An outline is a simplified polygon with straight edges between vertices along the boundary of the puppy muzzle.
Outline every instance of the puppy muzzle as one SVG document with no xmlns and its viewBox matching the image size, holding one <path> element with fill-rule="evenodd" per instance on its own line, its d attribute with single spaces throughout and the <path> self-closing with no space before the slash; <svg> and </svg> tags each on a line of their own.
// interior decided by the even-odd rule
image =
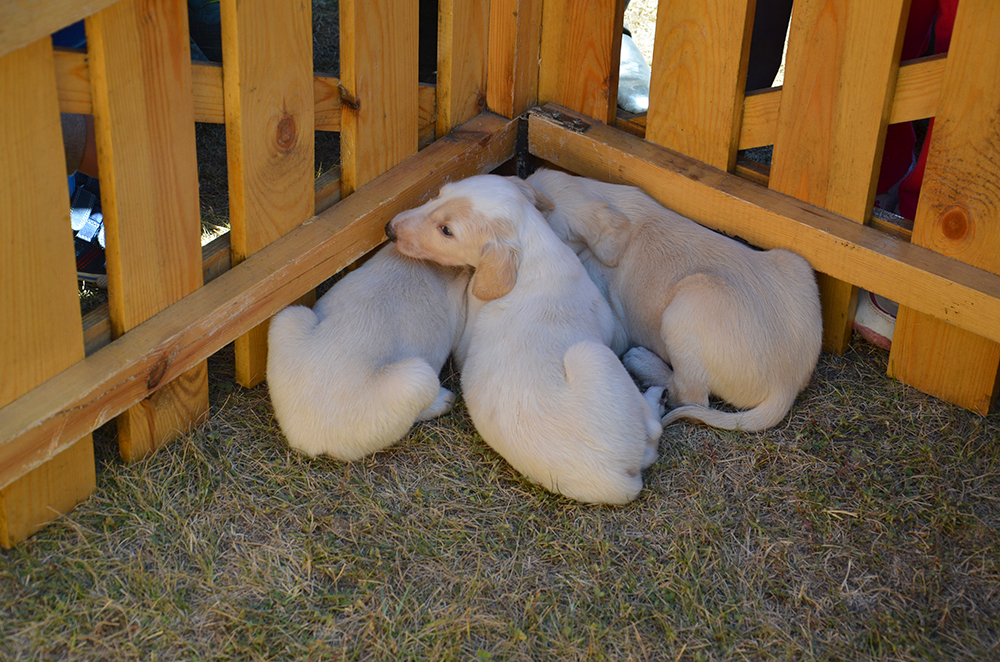
<svg viewBox="0 0 1000 662">
<path fill-rule="evenodd" d="M 385 226 L 384 232 L 386 236 L 390 241 L 395 242 L 397 237 L 392 227 L 392 221 L 390 220 Z"/>
</svg>

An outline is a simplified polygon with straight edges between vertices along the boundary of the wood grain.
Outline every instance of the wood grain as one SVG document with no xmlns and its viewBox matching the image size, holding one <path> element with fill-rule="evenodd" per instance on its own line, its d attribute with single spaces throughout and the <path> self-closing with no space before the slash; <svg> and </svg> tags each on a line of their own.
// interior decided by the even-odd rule
<svg viewBox="0 0 1000 662">
<path fill-rule="evenodd" d="M 184 0 L 123 0 L 87 19 L 95 124 L 106 238 L 110 315 L 113 336 L 120 337 L 202 285 L 200 217 L 187 13 Z M 174 385 L 166 385 L 155 401 L 125 412 L 119 423 L 119 450 L 125 459 L 137 459 L 186 431 L 208 414 L 208 395 L 203 366 L 197 366 Z"/>
<path fill-rule="evenodd" d="M 0 57 L 0 98 L 6 103 L 0 118 L 0 195 L 0 230 L 5 238 L 0 244 L 0 278 L 4 293 L 4 311 L 0 318 L 0 365 L 4 366 L 0 387 L 0 407 L 10 403 L 83 358 L 83 335 L 79 320 L 79 310 L 68 199 L 51 42 L 45 39 Z M 65 451 L 31 470 L 16 472 L 0 492 L 0 546 L 9 548 L 58 515 L 64 513 L 90 494 L 96 482 L 93 447 L 90 433 L 81 433 L 67 443 Z"/>
<path fill-rule="evenodd" d="M 314 212 L 314 129 L 315 93 L 312 69 L 311 4 L 302 1 L 286 4 L 260 0 L 221 0 L 222 32 L 232 262 L 237 264 L 310 218 Z M 263 381 L 267 366 L 267 322 L 235 341 L 236 379 L 242 386 L 253 387 Z"/>
<path fill-rule="evenodd" d="M 646 139 L 699 159 L 712 166 L 731 171 L 735 164 L 742 120 L 744 91 L 753 21 L 754 0 L 705 0 L 695 3 L 676 2 L 662 3 L 658 6 L 654 49 L 656 64 L 652 71 Z"/>
<path fill-rule="evenodd" d="M 342 193 L 345 197 L 418 150 L 418 110 L 417 87 L 418 55 L 418 0 L 340 0 L 340 28 L 342 104 L 341 155 Z"/>
<path fill-rule="evenodd" d="M 116 0 L 24 0 L 0 2 L 0 56 L 49 36 L 53 33 L 113 4 Z"/>
<path fill-rule="evenodd" d="M 771 165 L 769 187 L 864 224 L 871 213 L 894 85 L 896 81 L 908 1 L 894 0 L 872 3 L 867 0 L 797 0 L 792 18 L 785 73 Z M 826 277 L 819 278 L 824 318 L 824 350 L 840 353 L 846 350 L 851 338 L 857 291 L 851 284 Z"/>
<path fill-rule="evenodd" d="M 439 0 L 437 92 L 437 111 L 436 132 L 438 136 L 443 136 L 456 126 L 470 119 L 486 108 L 487 58 L 488 40 L 482 37 L 488 33 L 489 0 Z"/>
<path fill-rule="evenodd" d="M 434 196 L 443 183 L 492 170 L 513 156 L 518 122 L 485 113 L 465 124 L 347 198 L 255 254 L 236 267 L 186 297 L 91 356 L 75 364 L 0 409 L 0 488 L 45 462 L 81 437 L 203 361 L 209 356 L 383 242 L 385 220 Z"/>
<path fill-rule="evenodd" d="M 538 97 L 540 103 L 555 103 L 609 123 L 614 123 L 617 106 L 617 75 L 620 59 L 624 4 L 624 0 L 544 0 L 539 68 Z"/>
<path fill-rule="evenodd" d="M 490 0 L 488 61 L 487 72 L 487 106 L 492 112 L 510 118 L 520 115 L 537 102 L 541 22 L 543 5 L 543 0 Z"/>
<path fill-rule="evenodd" d="M 942 94 L 934 124 L 924 178 L 914 222 L 913 243 L 994 273 L 1000 273 L 1000 188 L 1000 89 L 1000 38 L 1000 5 L 990 0 L 964 0 L 959 6 L 945 71 Z M 997 398 L 1000 344 L 944 324 L 904 306 L 899 309 L 889 362 L 889 374 L 922 390 L 985 415 Z"/>
</svg>

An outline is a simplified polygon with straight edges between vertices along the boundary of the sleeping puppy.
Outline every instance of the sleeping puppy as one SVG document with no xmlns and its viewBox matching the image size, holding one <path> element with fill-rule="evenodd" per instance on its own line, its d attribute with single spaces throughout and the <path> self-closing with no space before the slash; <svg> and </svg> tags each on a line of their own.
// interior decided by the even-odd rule
<svg viewBox="0 0 1000 662">
<path fill-rule="evenodd" d="M 346 275 L 311 308 L 293 305 L 276 314 L 269 327 L 267 378 L 276 416 L 290 446 L 311 456 L 324 454 L 349 462 L 386 448 L 405 436 L 415 422 L 431 419 L 449 411 L 456 396 L 440 385 L 438 374 L 465 327 L 466 291 L 471 274 L 469 268 L 447 267 L 402 256 L 393 245 L 386 245 L 361 267 Z"/>
<path fill-rule="evenodd" d="M 518 179 L 481 175 L 444 186 L 437 198 L 390 221 L 385 232 L 403 254 L 448 265 L 475 266 L 470 292 L 481 305 L 471 325 L 462 374 L 463 396 L 474 423 L 484 440 L 522 474 L 552 491 L 585 502 L 621 504 L 636 498 L 642 486 L 641 472 L 655 460 L 661 431 L 658 407 L 662 389 L 653 389 L 645 400 L 609 345 L 614 341 L 615 322 L 611 310 L 572 251 L 556 237 L 534 205 L 549 205 Z"/>
<path fill-rule="evenodd" d="M 630 344 L 635 346 L 624 358 L 625 365 L 641 382 L 665 387 L 672 409 L 662 421 L 664 425 L 680 418 L 694 419 L 719 428 L 758 431 L 780 423 L 810 378 L 820 353 L 822 324 L 819 295 L 813 271 L 803 258 L 786 250 L 757 251 L 668 210 L 637 188 L 600 182 L 550 170 L 539 170 L 526 181 L 553 202 L 556 208 L 547 216 L 552 229 L 577 253 L 624 326 Z M 708 408 L 711 393 L 746 411 L 731 413 Z"/>
</svg>

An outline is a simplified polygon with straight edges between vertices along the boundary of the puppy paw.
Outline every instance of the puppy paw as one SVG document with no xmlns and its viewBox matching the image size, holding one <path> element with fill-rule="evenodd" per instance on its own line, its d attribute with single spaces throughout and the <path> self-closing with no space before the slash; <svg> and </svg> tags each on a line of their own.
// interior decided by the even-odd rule
<svg viewBox="0 0 1000 662">
<path fill-rule="evenodd" d="M 656 386 L 668 388 L 673 378 L 673 372 L 667 364 L 655 353 L 641 346 L 637 346 L 629 350 L 624 356 L 622 361 L 627 370 L 646 387 Z"/>
<path fill-rule="evenodd" d="M 433 403 L 417 416 L 417 421 L 426 421 L 440 416 L 449 412 L 452 408 L 456 398 L 455 394 L 449 390 L 442 387 Z"/>
<path fill-rule="evenodd" d="M 644 397 L 658 419 L 662 418 L 666 411 L 665 399 L 667 394 L 665 388 L 661 386 L 653 386 L 645 390 Z"/>
</svg>

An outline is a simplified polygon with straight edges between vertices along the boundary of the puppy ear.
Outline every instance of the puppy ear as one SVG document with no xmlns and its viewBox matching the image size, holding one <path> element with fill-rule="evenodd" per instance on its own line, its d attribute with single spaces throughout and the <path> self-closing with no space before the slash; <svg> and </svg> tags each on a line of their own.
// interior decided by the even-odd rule
<svg viewBox="0 0 1000 662">
<path fill-rule="evenodd" d="M 551 199 L 541 193 L 526 181 L 515 176 L 512 176 L 507 178 L 513 182 L 532 205 L 542 214 L 547 217 L 555 208 L 554 204 Z"/>
<path fill-rule="evenodd" d="M 517 250 L 510 243 L 491 240 L 485 243 L 480 252 L 480 260 L 473 277 L 472 286 L 472 294 L 482 301 L 489 301 L 500 298 L 510 292 L 516 282 L 518 262 Z"/>
<path fill-rule="evenodd" d="M 631 224 L 628 218 L 602 201 L 582 208 L 579 213 L 585 217 L 580 219 L 580 225 L 586 242 L 591 251 L 600 262 L 609 267 L 616 267 L 631 237 Z"/>
</svg>

